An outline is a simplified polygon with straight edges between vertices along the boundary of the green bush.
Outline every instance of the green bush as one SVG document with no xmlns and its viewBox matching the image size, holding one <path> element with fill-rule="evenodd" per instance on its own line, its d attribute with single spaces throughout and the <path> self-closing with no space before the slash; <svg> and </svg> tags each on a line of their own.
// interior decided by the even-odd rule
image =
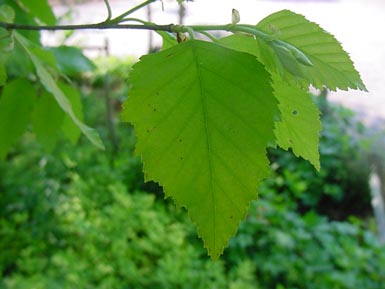
<svg viewBox="0 0 385 289">
<path fill-rule="evenodd" d="M 16 154 L 5 163 L 0 164 L 1 177 L 0 182 L 0 253 L 1 288 L 203 288 L 252 288 L 253 272 L 234 269 L 226 276 L 223 262 L 212 262 L 204 256 L 205 252 L 195 236 L 193 228 L 185 214 L 164 202 L 157 202 L 154 195 L 138 191 L 130 193 L 126 185 L 127 181 L 126 171 L 130 164 L 117 161 L 113 170 L 109 166 L 108 157 L 88 146 L 81 146 L 76 150 L 64 148 L 56 151 L 56 157 L 44 156 L 34 145 L 28 147 L 28 154 Z"/>
<path fill-rule="evenodd" d="M 231 264 L 237 264 L 246 259 L 257 265 L 255 270 L 257 278 L 264 288 L 288 288 L 325 289 L 329 288 L 342 289 L 365 288 L 382 288 L 385 281 L 385 247 L 379 243 L 375 235 L 363 229 L 362 224 L 355 219 L 355 224 L 347 222 L 328 221 L 326 217 L 319 216 L 314 212 L 309 212 L 303 217 L 292 209 L 295 205 L 286 199 L 265 188 L 263 192 L 264 198 L 252 204 L 247 219 L 241 225 L 237 236 L 231 240 L 230 245 L 225 254 L 225 261 Z"/>
</svg>

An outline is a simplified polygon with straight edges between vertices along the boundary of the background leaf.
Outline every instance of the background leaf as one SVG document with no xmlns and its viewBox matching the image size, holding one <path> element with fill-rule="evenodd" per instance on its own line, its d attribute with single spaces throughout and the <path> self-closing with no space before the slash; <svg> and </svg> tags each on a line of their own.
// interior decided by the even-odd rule
<svg viewBox="0 0 385 289">
<path fill-rule="evenodd" d="M 10 147 L 25 131 L 29 122 L 29 118 L 33 105 L 34 99 L 36 92 L 31 83 L 24 79 L 19 79 L 8 83 L 4 88 L 0 100 L 0 159 L 3 159 L 6 155 Z"/>
<path fill-rule="evenodd" d="M 47 24 L 48 25 L 53 25 L 56 23 L 56 19 L 50 5 L 49 5 L 47 0 L 19 0 L 29 11 L 32 15 L 36 16 L 39 20 Z"/>
<path fill-rule="evenodd" d="M 58 85 L 62 91 L 63 91 L 67 98 L 70 103 L 74 113 L 79 120 L 83 121 L 83 111 L 82 107 L 81 96 L 78 90 L 71 86 L 64 83 L 58 83 Z M 81 135 L 81 131 L 78 126 L 74 123 L 69 115 L 65 115 L 63 120 L 62 129 L 65 136 L 74 144 L 76 144 Z"/>
<path fill-rule="evenodd" d="M 33 15 L 25 11 L 27 9 L 21 8 L 20 1 L 10 0 L 0 0 L 0 5 L 7 5 L 13 9 L 15 13 L 14 23 L 30 25 L 36 25 L 38 24 L 35 19 L 36 17 Z M 40 32 L 38 31 L 20 31 L 18 32 L 27 38 L 31 41 L 35 43 L 40 43 Z M 31 1 L 25 0 L 32 3 L 30 4 L 35 4 L 35 1 Z"/>
<path fill-rule="evenodd" d="M 35 104 L 34 110 L 32 114 L 32 122 L 33 126 L 37 139 L 44 147 L 47 151 L 51 151 L 54 147 L 59 136 L 59 132 L 64 118 L 64 112 L 60 108 L 54 98 L 51 94 L 44 90 L 38 98 Z"/>
<path fill-rule="evenodd" d="M 0 86 L 2 86 L 6 83 L 7 79 L 7 73 L 4 61 L 2 58 L 1 54 L 0 57 Z"/>
<path fill-rule="evenodd" d="M 75 76 L 83 72 L 91 71 L 95 69 L 95 66 L 92 61 L 85 56 L 79 48 L 66 46 L 61 46 L 57 47 L 54 47 L 46 49 L 53 53 L 56 59 L 59 68 L 61 72 L 62 72 L 68 76 Z"/>
<path fill-rule="evenodd" d="M 78 118 L 74 112 L 72 108 L 71 104 L 50 74 L 45 68 L 39 59 L 29 49 L 25 38 L 19 34 L 15 33 L 16 38 L 20 44 L 25 50 L 30 57 L 36 69 L 36 72 L 42 84 L 46 90 L 53 94 L 57 102 L 61 108 L 71 119 L 79 128 L 84 134 L 93 144 L 99 148 L 104 149 L 103 143 L 97 131 L 87 126 L 82 122 Z"/>
<path fill-rule="evenodd" d="M 0 21 L 4 22 L 11 23 L 14 21 L 15 17 L 15 12 L 13 8 L 8 5 L 3 4 L 5 5 L 0 5 Z"/>
<path fill-rule="evenodd" d="M 134 66 L 130 79 L 132 86 L 129 96 L 124 105 L 123 119 L 133 123 L 138 140 L 136 150 L 142 157 L 146 179 L 160 182 L 167 196 L 174 198 L 178 204 L 187 208 L 212 258 L 217 258 L 222 252 L 230 237 L 234 235 L 240 220 L 244 219 L 250 200 L 257 198 L 257 187 L 260 180 L 269 174 L 268 160 L 265 155 L 266 144 L 274 139 L 273 130 L 274 118 L 277 108 L 270 83 L 270 76 L 254 56 L 228 49 L 216 44 L 192 40 L 155 54 L 144 56 L 139 63 Z"/>
</svg>

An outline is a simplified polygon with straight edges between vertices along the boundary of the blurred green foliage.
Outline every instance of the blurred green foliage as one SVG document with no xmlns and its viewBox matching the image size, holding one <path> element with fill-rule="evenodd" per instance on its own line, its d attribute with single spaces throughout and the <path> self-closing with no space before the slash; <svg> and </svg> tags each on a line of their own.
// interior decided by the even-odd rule
<svg viewBox="0 0 385 289">
<path fill-rule="evenodd" d="M 344 288 L 382 288 L 385 281 L 385 253 L 384 246 L 379 244 L 376 236 L 363 229 L 363 223 L 353 217 L 350 222 L 329 221 L 326 217 L 319 216 L 313 210 L 302 216 L 294 211 L 295 205 L 273 191 L 263 190 L 264 196 L 258 201 L 253 203 L 246 221 L 242 223 L 236 237 L 231 240 L 229 248 L 225 252 L 226 263 L 232 264 L 238 264 L 244 260 L 250 260 L 257 266 L 256 273 L 257 278 L 264 288 L 305 288 L 309 289 Z"/>
<path fill-rule="evenodd" d="M 204 251 L 201 245 L 197 246 L 193 227 L 187 220 L 185 213 L 164 202 L 155 201 L 154 195 L 135 190 L 135 181 L 127 172 L 141 170 L 135 166 L 131 168 L 126 155 L 122 154 L 112 170 L 107 157 L 88 145 L 81 145 L 75 151 L 70 147 L 62 147 L 55 151 L 55 156 L 46 156 L 26 137 L 20 149 L 29 153 L 13 155 L 6 163 L 1 163 L 0 195 L 1 201 L 0 214 L 0 267 L 2 279 L 0 288 L 226 288 L 234 283 L 240 288 L 252 279 L 253 274 L 234 269 L 230 275 L 225 276 L 223 262 L 213 262 L 203 257 Z M 130 152 L 128 140 L 126 149 Z"/>
<path fill-rule="evenodd" d="M 260 199 L 251 205 L 247 219 L 241 224 L 238 234 L 233 238 L 220 261 L 210 262 L 184 209 L 176 209 L 172 202 L 163 200 L 162 188 L 154 183 L 144 183 L 141 160 L 133 155 L 135 137 L 130 126 L 116 123 L 120 149 L 112 161 L 108 153 L 102 153 L 82 139 L 76 148 L 61 139 L 50 155 L 36 142 L 33 134 L 27 133 L 12 151 L 5 162 L 0 162 L 0 288 L 157 288 L 302 289 L 354 289 L 358 288 L 381 289 L 385 283 L 385 247 L 379 244 L 375 235 L 366 229 L 366 219 L 360 219 L 351 215 L 370 217 L 368 180 L 369 168 L 366 159 L 368 145 L 363 139 L 365 129 L 349 110 L 330 105 L 324 110 L 323 121 L 324 130 L 321 139 L 321 173 L 317 173 L 307 162 L 292 157 L 290 153 L 276 150 L 270 152 L 273 174 L 260 188 Z M 113 88 L 111 93 L 118 109 L 128 85 L 120 80 L 129 73 L 127 62 L 121 68 L 116 60 L 104 73 L 99 67 L 90 78 L 86 86 L 82 85 L 86 121 L 97 126 L 103 137 L 107 136 L 108 129 L 102 120 L 105 114 L 104 102 L 94 100 L 101 98 L 107 81 Z"/>
</svg>

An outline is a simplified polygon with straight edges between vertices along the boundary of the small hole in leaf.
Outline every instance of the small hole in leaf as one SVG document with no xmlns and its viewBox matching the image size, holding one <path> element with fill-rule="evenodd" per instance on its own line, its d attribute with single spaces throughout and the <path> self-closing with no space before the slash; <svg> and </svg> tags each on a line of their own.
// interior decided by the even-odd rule
<svg viewBox="0 0 385 289">
<path fill-rule="evenodd" d="M 298 115 L 298 111 L 297 110 L 293 110 L 292 113 L 294 116 Z"/>
</svg>

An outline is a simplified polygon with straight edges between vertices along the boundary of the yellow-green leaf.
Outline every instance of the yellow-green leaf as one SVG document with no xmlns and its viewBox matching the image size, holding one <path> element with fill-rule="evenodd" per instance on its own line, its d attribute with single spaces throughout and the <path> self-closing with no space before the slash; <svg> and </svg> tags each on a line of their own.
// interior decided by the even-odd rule
<svg viewBox="0 0 385 289">
<path fill-rule="evenodd" d="M 210 255 L 215 259 L 221 254 L 230 237 L 234 235 L 241 220 L 245 217 L 250 201 L 257 197 L 257 189 L 259 182 L 269 174 L 268 160 L 265 155 L 266 145 L 274 140 L 274 119 L 277 113 L 277 104 L 272 92 L 270 75 L 254 56 L 228 49 L 213 43 L 191 40 L 158 53 L 145 56 L 134 66 L 130 78 L 132 88 L 124 105 L 123 119 L 134 124 L 137 137 L 136 153 L 142 156 L 146 180 L 156 180 L 162 185 L 167 196 L 172 197 L 180 205 L 186 207 L 201 236 Z"/>
<path fill-rule="evenodd" d="M 268 65 L 271 71 L 277 70 L 283 62 L 283 57 L 277 54 L 277 44 L 281 41 L 295 47 L 291 52 L 291 56 L 298 61 L 297 64 L 290 65 L 290 68 L 298 69 L 298 73 L 293 75 L 304 79 L 317 88 L 321 88 L 325 86 L 332 90 L 340 89 L 345 90 L 349 88 L 356 89 L 367 90 L 348 55 L 334 36 L 324 30 L 317 24 L 308 20 L 303 16 L 288 10 L 283 10 L 268 16 L 259 23 L 258 22 L 257 28 L 269 34 L 274 33 L 275 39 L 270 42 L 265 42 L 264 46 L 259 47 L 264 50 L 261 54 L 260 60 L 266 64 L 263 58 L 267 58 L 267 61 L 271 62 L 272 53 L 276 53 L 276 61 Z M 311 66 L 303 63 L 297 53 L 302 53 L 309 59 L 312 64 Z M 272 51 L 268 52 L 267 45 Z M 259 40 L 259 44 L 265 41 Z M 285 59 L 290 60 L 290 56 Z"/>
<path fill-rule="evenodd" d="M 320 170 L 319 151 L 318 152 L 319 142 L 319 135 L 322 127 L 320 119 L 320 113 L 318 109 L 307 92 L 299 87 L 290 85 L 280 79 L 280 77 L 275 76 L 273 83 L 274 92 L 279 102 L 278 106 L 281 113 L 281 120 L 276 123 L 275 134 L 277 138 L 277 142 L 279 146 L 286 150 L 292 148 L 293 152 L 297 157 L 300 156 L 311 163 L 317 170 Z"/>
</svg>

